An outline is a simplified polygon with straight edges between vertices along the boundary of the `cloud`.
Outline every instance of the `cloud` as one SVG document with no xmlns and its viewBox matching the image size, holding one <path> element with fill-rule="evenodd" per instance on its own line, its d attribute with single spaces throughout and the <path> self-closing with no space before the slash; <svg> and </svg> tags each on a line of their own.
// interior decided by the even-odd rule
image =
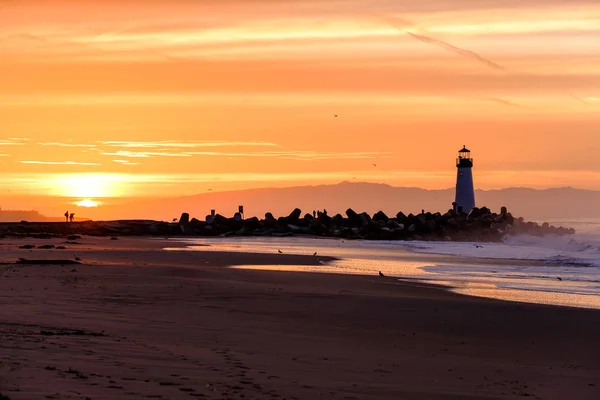
<svg viewBox="0 0 600 400">
<path fill-rule="evenodd" d="M 112 160 L 113 162 L 118 163 L 124 165 L 139 165 L 139 163 L 130 162 L 126 160 Z"/>
<path fill-rule="evenodd" d="M 135 148 L 190 148 L 207 147 L 246 146 L 269 147 L 273 147 L 277 144 L 266 142 L 230 142 L 226 141 L 204 142 L 187 142 L 165 141 L 144 142 L 140 141 L 99 141 L 98 143 L 112 147 Z"/>
<path fill-rule="evenodd" d="M 18 161 L 19 163 L 26 164 L 30 164 L 51 165 L 77 165 L 94 166 L 98 166 L 102 164 L 96 163 L 85 162 L 65 161 L 61 161 L 57 162 L 53 161 Z"/>
<path fill-rule="evenodd" d="M 378 157 L 389 157 L 393 153 L 371 152 L 341 152 L 337 153 L 333 152 L 301 151 L 289 150 L 291 151 L 273 151 L 249 153 L 250 152 L 186 152 L 186 154 L 202 156 L 229 157 L 268 157 L 302 161 L 330 160 L 353 159 L 372 159 Z"/>
<path fill-rule="evenodd" d="M 73 143 L 53 142 L 37 142 L 38 145 L 47 146 L 71 147 L 81 147 L 92 148 L 97 146 L 93 144 L 79 144 Z"/>
<path fill-rule="evenodd" d="M 123 151 L 112 152 L 114 153 L 106 152 L 100 153 L 103 155 L 112 156 L 127 157 L 138 158 L 163 157 L 190 157 L 190 154 L 182 153 L 175 153 L 153 152 L 137 152 L 127 151 L 121 150 Z"/>
<path fill-rule="evenodd" d="M 4 146 L 19 145 L 23 145 L 26 144 L 22 142 L 4 141 L 0 141 L 0 146 Z"/>
</svg>

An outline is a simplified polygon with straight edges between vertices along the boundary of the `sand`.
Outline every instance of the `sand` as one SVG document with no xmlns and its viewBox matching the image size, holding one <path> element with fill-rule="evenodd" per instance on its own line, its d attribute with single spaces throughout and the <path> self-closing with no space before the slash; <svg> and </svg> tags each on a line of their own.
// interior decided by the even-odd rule
<svg viewBox="0 0 600 400">
<path fill-rule="evenodd" d="M 65 250 L 17 249 L 21 244 L 60 244 L 64 240 L 0 240 L 0 261 L 13 261 L 20 257 L 32 259 L 71 259 L 74 253 L 83 260 L 83 265 L 0 265 L 0 393 L 11 399 L 285 399 L 504 399 L 528 397 L 538 399 L 600 399 L 600 311 L 503 302 L 459 295 L 434 286 L 388 278 L 233 269 L 227 266 L 246 264 L 312 264 L 326 259 L 318 257 L 232 253 L 161 251 L 163 244 L 160 240 L 84 238 Z"/>
</svg>

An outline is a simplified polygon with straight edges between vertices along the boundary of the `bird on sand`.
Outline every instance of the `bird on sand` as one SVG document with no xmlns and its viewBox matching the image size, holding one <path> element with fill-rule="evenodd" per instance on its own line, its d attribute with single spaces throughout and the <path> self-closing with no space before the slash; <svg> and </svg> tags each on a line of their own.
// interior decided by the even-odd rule
<svg viewBox="0 0 600 400">
<path fill-rule="evenodd" d="M 314 252 L 313 256 L 316 256 L 317 254 L 317 252 Z"/>
<path fill-rule="evenodd" d="M 561 277 L 557 277 L 558 280 L 561 281 L 562 281 L 562 278 Z"/>
<path fill-rule="evenodd" d="M 385 277 L 385 276 L 380 270 L 379 272 L 379 276 L 381 277 Z"/>
<path fill-rule="evenodd" d="M 278 253 L 280 254 L 284 253 L 279 249 L 278 248 Z"/>
<path fill-rule="evenodd" d="M 483 248 L 483 246 L 475 244 L 473 245 L 477 248 Z"/>
<path fill-rule="evenodd" d="M 74 260 L 77 261 L 81 261 L 81 258 L 77 257 L 79 256 L 74 255 Z"/>
</svg>

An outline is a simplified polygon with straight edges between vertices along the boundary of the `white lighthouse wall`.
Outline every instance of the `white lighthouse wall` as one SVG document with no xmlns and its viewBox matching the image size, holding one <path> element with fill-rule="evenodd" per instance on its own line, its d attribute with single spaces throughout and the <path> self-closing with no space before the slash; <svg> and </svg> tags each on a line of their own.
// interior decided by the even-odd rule
<svg viewBox="0 0 600 400">
<path fill-rule="evenodd" d="M 475 203 L 474 186 L 473 179 L 472 168 L 466 167 L 459 167 L 457 172 L 456 195 L 455 200 L 457 207 L 462 205 L 462 210 L 464 213 L 468 213 L 475 207 Z"/>
</svg>

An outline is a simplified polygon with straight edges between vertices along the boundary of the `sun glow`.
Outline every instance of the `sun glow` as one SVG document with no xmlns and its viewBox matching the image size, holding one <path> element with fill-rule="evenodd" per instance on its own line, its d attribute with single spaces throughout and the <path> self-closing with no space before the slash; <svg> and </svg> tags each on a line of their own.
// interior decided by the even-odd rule
<svg viewBox="0 0 600 400">
<path fill-rule="evenodd" d="M 54 195 L 83 199 L 112 197 L 122 196 L 121 183 L 115 174 L 105 174 L 83 173 L 81 174 L 72 174 L 57 176 L 52 183 L 52 190 Z"/>
<path fill-rule="evenodd" d="M 98 203 L 92 200 L 86 199 L 84 200 L 82 200 L 76 203 L 77 206 L 82 207 L 90 208 L 91 207 L 98 207 Z"/>
</svg>

